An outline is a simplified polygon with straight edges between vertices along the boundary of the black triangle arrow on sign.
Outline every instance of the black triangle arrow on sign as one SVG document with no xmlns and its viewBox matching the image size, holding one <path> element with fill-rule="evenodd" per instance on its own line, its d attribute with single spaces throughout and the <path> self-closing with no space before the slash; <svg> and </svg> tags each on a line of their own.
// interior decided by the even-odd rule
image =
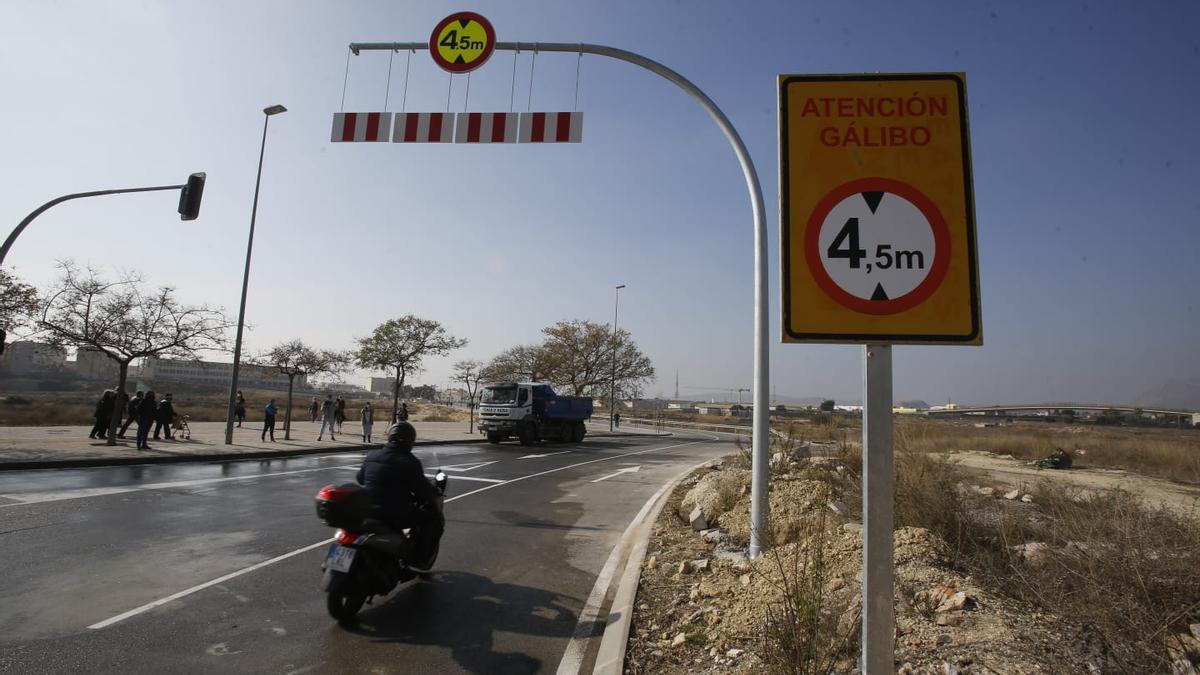
<svg viewBox="0 0 1200 675">
<path fill-rule="evenodd" d="M 461 54 L 456 57 L 456 58 L 454 63 L 458 64 L 462 64 L 465 63 L 465 60 Z"/>
<path fill-rule="evenodd" d="M 863 197 L 873 215 L 874 214 L 882 198 L 885 193 L 881 191 L 877 192 L 866 192 L 862 193 Z"/>
<path fill-rule="evenodd" d="M 460 19 L 459 21 L 461 28 L 466 29 L 469 24 L 471 21 L 471 19 Z"/>
<path fill-rule="evenodd" d="M 871 297 L 871 301 L 885 301 L 890 299 L 879 282 Z"/>
</svg>

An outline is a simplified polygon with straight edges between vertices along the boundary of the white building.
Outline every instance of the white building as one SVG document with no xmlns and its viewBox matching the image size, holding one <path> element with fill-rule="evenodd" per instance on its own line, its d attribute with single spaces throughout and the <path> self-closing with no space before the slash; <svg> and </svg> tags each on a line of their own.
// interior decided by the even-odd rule
<svg viewBox="0 0 1200 675">
<path fill-rule="evenodd" d="M 140 379 L 153 383 L 170 381 L 182 383 L 215 386 L 228 386 L 232 376 L 232 363 L 150 357 L 143 360 L 139 374 Z M 238 387 L 248 389 L 266 389 L 285 390 L 288 385 L 288 378 L 272 367 L 243 364 L 239 368 Z M 295 388 L 302 389 L 307 387 L 307 375 L 297 375 L 294 382 Z"/>
<path fill-rule="evenodd" d="M 0 355 L 0 367 L 6 370 L 10 375 L 19 376 L 57 373 L 63 370 L 66 362 L 66 349 L 52 345 L 29 341 L 16 341 L 6 345 L 3 355 Z"/>
</svg>

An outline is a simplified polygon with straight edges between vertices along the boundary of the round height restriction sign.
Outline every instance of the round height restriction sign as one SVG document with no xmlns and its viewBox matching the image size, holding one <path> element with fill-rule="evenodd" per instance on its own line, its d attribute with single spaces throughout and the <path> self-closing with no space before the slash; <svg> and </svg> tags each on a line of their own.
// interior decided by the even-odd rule
<svg viewBox="0 0 1200 675">
<path fill-rule="evenodd" d="M 483 65 L 493 53 L 495 46 L 495 33 L 490 21 L 475 12 L 458 12 L 445 18 L 437 24 L 432 33 L 429 42 L 430 52 L 435 62 L 442 68 L 453 73 L 463 73 L 471 71 Z"/>
<path fill-rule="evenodd" d="M 896 180 L 884 178 L 863 178 L 846 183 L 834 189 L 819 202 L 809 218 L 805 235 L 805 252 L 809 267 L 818 286 L 839 304 L 862 313 L 877 315 L 894 314 L 915 307 L 930 297 L 945 278 L 950 259 L 950 237 L 945 220 L 932 201 L 914 187 Z"/>
</svg>

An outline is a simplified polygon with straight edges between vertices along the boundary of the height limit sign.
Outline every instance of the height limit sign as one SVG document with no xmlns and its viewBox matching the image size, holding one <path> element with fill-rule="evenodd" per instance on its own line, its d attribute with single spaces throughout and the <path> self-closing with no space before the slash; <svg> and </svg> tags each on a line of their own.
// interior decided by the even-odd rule
<svg viewBox="0 0 1200 675">
<path fill-rule="evenodd" d="M 964 77 L 958 74 L 780 76 L 781 206 L 784 342 L 982 344 L 969 142 Z"/>
</svg>

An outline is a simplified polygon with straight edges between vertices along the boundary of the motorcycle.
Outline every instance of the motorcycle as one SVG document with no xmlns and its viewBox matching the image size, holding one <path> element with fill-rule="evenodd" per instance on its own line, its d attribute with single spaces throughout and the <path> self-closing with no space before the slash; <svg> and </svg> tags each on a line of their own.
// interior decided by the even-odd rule
<svg viewBox="0 0 1200 675">
<path fill-rule="evenodd" d="M 327 595 L 327 611 L 338 622 L 349 622 L 365 603 L 377 596 L 387 595 L 399 584 L 410 580 L 431 569 L 436 560 L 440 546 L 440 534 L 444 528 L 443 504 L 447 481 L 447 475 L 439 469 L 432 481 L 438 496 L 433 504 L 423 507 L 433 512 L 423 519 L 434 527 L 435 532 L 422 532 L 407 528 L 398 532 L 372 517 L 374 507 L 367 489 L 354 483 L 323 487 L 316 496 L 317 515 L 326 525 L 337 528 L 335 539 L 322 563 L 323 577 L 320 587 Z"/>
</svg>

